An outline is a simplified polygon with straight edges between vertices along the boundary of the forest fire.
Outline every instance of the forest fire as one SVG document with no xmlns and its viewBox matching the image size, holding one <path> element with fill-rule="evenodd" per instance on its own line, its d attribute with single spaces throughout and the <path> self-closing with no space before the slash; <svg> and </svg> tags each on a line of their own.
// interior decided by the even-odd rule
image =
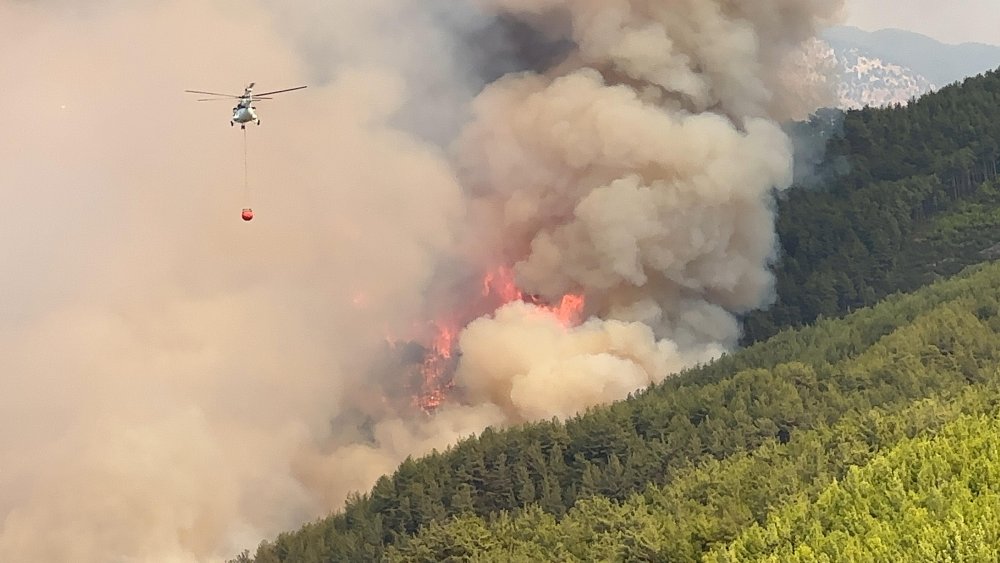
<svg viewBox="0 0 1000 563">
<path fill-rule="evenodd" d="M 451 375 L 457 362 L 456 354 L 457 338 L 460 327 L 443 324 L 433 323 L 435 330 L 433 340 L 426 352 L 420 366 L 420 389 L 415 399 L 418 407 L 426 412 L 430 412 L 439 407 L 446 397 L 448 391 L 453 385 Z"/>
<path fill-rule="evenodd" d="M 493 312 L 505 304 L 519 300 L 535 305 L 540 311 L 553 315 L 566 327 L 574 326 L 580 322 L 585 303 L 584 295 L 568 294 L 562 297 L 558 304 L 547 304 L 537 296 L 524 294 L 516 285 L 513 269 L 507 267 L 500 267 L 483 276 L 480 294 L 464 312 L 450 312 L 450 316 L 437 319 L 431 322 L 429 343 L 424 345 L 424 353 L 419 365 L 419 387 L 416 391 L 414 401 L 416 406 L 424 412 L 431 413 L 445 401 L 454 385 L 453 378 L 458 360 L 458 336 L 465 325 L 479 317 Z"/>
<path fill-rule="evenodd" d="M 578 323 L 585 304 L 584 295 L 568 294 L 562 297 L 558 305 L 546 304 L 540 297 L 533 295 L 526 295 L 517 288 L 513 271 L 507 267 L 502 267 L 484 276 L 483 282 L 483 296 L 489 298 L 499 298 L 500 301 L 493 309 L 512 301 L 521 300 L 536 305 L 541 309 L 554 315 L 566 326 L 572 326 Z"/>
</svg>

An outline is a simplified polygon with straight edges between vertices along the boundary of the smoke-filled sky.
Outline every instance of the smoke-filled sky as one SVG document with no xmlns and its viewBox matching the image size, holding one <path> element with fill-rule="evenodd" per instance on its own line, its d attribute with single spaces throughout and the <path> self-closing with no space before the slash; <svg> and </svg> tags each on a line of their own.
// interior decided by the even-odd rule
<svg viewBox="0 0 1000 563">
<path fill-rule="evenodd" d="M 908 30 L 924 34 L 947 43 L 978 42 L 1000 46 L 1000 13 L 996 0 L 955 0 L 945 3 L 935 0 L 846 0 L 846 23 L 868 30 L 895 28 Z"/>
<path fill-rule="evenodd" d="M 682 0 L 667 7 L 653 0 L 372 0 L 167 0 L 80 2 L 0 0 L 0 116 L 0 194 L 7 209 L 0 233 L 0 561 L 97 563 L 218 561 L 340 506 L 347 492 L 365 489 L 407 455 L 441 448 L 488 425 L 572 414 L 587 406 L 607 402 L 733 347 L 738 336 L 735 315 L 773 298 L 768 264 L 776 258 L 771 196 L 791 181 L 791 146 L 776 122 L 802 115 L 826 99 L 794 71 L 798 46 L 836 16 L 839 3 L 826 0 Z M 401 384 L 382 364 L 388 335 L 408 334 L 429 314 L 449 313 L 459 299 L 441 300 L 442 286 L 464 298 L 457 270 L 483 271 L 496 266 L 512 267 L 523 290 L 552 302 L 567 293 L 586 297 L 586 321 L 568 329 L 537 306 L 516 302 L 474 321 L 459 336 L 458 395 L 431 417 L 392 408 Z M 243 187 L 243 134 L 228 124 L 231 102 L 198 103 L 184 89 L 239 93 L 250 80 L 262 91 L 308 84 L 310 88 L 258 103 L 262 126 L 248 126 L 249 195 Z M 247 204 L 257 212 L 252 223 L 238 220 Z"/>
</svg>

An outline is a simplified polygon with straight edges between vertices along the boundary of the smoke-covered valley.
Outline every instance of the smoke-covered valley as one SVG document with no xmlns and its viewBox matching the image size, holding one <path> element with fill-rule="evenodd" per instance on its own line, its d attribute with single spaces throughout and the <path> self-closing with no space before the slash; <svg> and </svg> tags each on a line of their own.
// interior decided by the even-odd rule
<svg viewBox="0 0 1000 563">
<path fill-rule="evenodd" d="M 0 228 L 0 351 L 0 560 L 24 562 L 219 561 L 275 533 L 339 508 L 350 491 L 365 490 L 407 456 L 440 449 L 485 427 L 573 413 L 623 396 L 736 346 L 739 315 L 774 298 L 769 266 L 776 254 L 772 198 L 792 181 L 792 144 L 778 125 L 831 99 L 821 85 L 798 83 L 799 47 L 838 15 L 839 2 L 788 0 L 685 0 L 668 5 L 650 0 L 483 0 L 479 2 L 164 1 L 75 3 L 1 2 L 4 124 L 13 133 L 0 139 L 0 187 L 10 213 Z M 309 89 L 258 104 L 263 126 L 248 128 L 250 199 L 258 218 L 241 223 L 243 144 L 224 104 L 195 104 L 184 88 L 236 92 L 251 80 L 267 90 L 309 83 Z M 411 341 L 431 355 L 442 330 L 451 331 L 446 352 L 454 360 L 436 389 L 443 397 L 430 413 L 418 408 L 386 342 Z M 484 277 L 510 271 L 521 299 L 483 298 Z M 580 310 L 570 322 L 551 312 L 567 295 L 579 299 Z"/>
</svg>

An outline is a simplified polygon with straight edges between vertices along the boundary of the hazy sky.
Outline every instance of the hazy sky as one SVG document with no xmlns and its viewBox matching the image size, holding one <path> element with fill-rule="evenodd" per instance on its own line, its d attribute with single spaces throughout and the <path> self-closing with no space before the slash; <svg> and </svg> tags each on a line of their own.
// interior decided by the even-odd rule
<svg viewBox="0 0 1000 563">
<path fill-rule="evenodd" d="M 1000 45 L 1000 11 L 996 0 L 956 0 L 946 4 L 938 0 L 847 0 L 847 23 L 868 30 L 873 30 L 890 27 L 905 29 L 925 34 L 947 43 L 978 42 Z"/>
<path fill-rule="evenodd" d="M 494 12 L 456 9 L 474 0 L 0 0 L 0 122 L 10 134 L 0 134 L 0 399 L 0 561 L 22 563 L 213 563 L 338 507 L 350 491 L 365 490 L 406 457 L 444 447 L 489 425 L 566 413 L 625 394 L 712 355 L 737 338 L 734 312 L 757 306 L 770 287 L 765 265 L 775 244 L 769 192 L 790 180 L 790 146 L 770 117 L 790 114 L 806 91 L 784 67 L 785 48 L 812 35 L 813 20 L 826 20 L 839 1 L 683 2 L 667 16 L 636 0 L 626 26 L 585 26 L 579 36 L 589 50 L 565 64 L 559 81 L 520 74 L 495 82 L 471 103 L 465 93 L 481 86 L 462 54 L 479 37 L 490 38 Z M 530 306 L 516 304 L 460 333 L 459 398 L 428 417 L 412 408 L 413 378 L 394 364 L 386 341 L 409 341 L 463 316 L 460 308 L 434 313 L 482 287 L 476 278 L 517 260 L 524 255 L 526 291 L 551 297 L 578 290 L 610 312 L 571 330 Z M 238 93 L 252 79 L 260 90 L 310 86 L 260 104 L 261 127 L 230 127 L 229 101 L 201 104 L 183 89 Z M 393 126 L 400 110 L 430 138 L 467 110 L 470 116 L 453 153 Z M 672 92 L 661 110 L 629 87 L 605 86 L 597 73 L 572 66 L 586 62 L 620 70 L 632 85 Z M 488 0 L 492 11 L 565 5 L 580 21 L 594 3 L 548 0 Z M 505 41 L 486 41 L 482 58 L 515 57 Z M 249 225 L 238 214 L 251 204 L 257 216 Z"/>
</svg>

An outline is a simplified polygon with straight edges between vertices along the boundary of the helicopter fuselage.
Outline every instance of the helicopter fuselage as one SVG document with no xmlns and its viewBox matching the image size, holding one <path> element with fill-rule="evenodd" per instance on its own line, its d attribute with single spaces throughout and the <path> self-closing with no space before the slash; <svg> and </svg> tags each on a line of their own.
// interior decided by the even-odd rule
<svg viewBox="0 0 1000 563">
<path fill-rule="evenodd" d="M 241 99 L 239 103 L 233 108 L 233 114 L 231 118 L 231 122 L 243 124 L 253 121 L 260 122 L 251 101 L 246 99 Z"/>
<path fill-rule="evenodd" d="M 238 107 L 234 109 L 232 120 L 238 123 L 246 123 L 258 119 L 253 107 Z"/>
</svg>

